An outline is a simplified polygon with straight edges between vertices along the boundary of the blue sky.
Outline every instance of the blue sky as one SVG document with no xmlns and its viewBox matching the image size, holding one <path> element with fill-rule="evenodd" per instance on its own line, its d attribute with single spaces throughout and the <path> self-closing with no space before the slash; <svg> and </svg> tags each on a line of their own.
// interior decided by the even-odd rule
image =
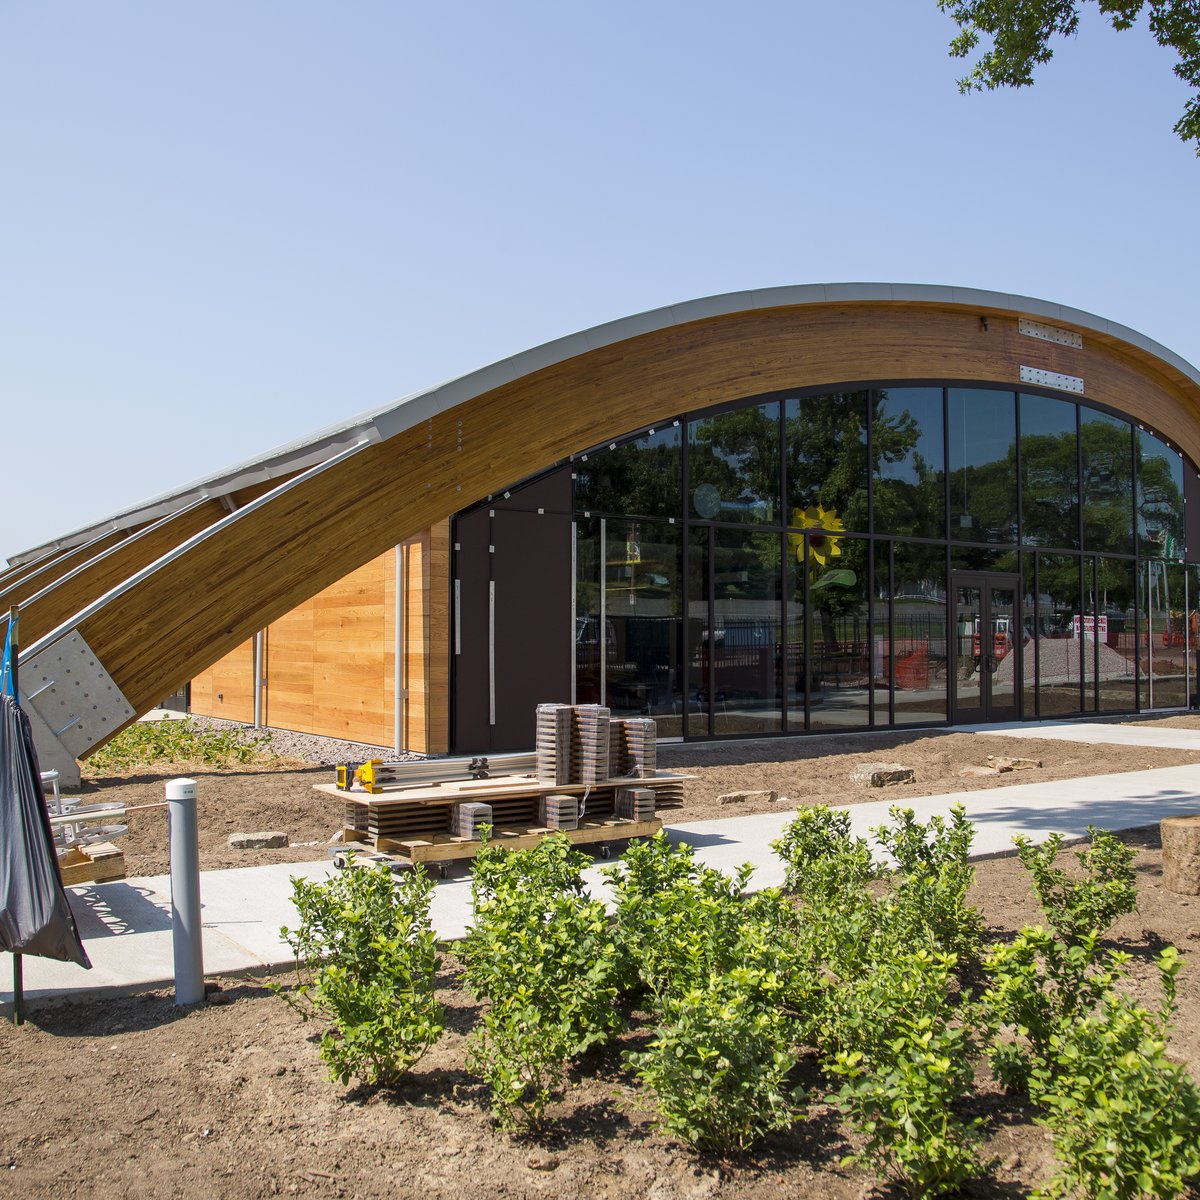
<svg viewBox="0 0 1200 1200">
<path fill-rule="evenodd" d="M 1025 294 L 1086 309 L 1131 326 L 1200 364 L 1200 160 L 1170 132 L 1188 94 L 1144 26 L 1119 36 L 1091 14 L 1078 38 L 1063 44 L 1034 89 L 960 97 L 954 82 L 965 66 L 946 54 L 954 27 L 931 0 L 772 3 L 440 4 L 385 2 L 7 3 L 0 6 L 0 343 L 10 497 L 0 514 L 0 558 L 333 422 L 577 329 L 696 296 L 782 284 L 860 280 L 947 283 Z"/>
</svg>

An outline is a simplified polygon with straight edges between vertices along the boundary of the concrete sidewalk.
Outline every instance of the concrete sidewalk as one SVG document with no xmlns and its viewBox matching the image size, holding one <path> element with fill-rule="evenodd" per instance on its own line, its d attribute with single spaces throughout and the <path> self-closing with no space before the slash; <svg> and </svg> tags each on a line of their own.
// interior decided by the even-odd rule
<svg viewBox="0 0 1200 1200">
<path fill-rule="evenodd" d="M 976 827 L 974 856 L 985 857 L 1013 850 L 1017 834 L 1041 842 L 1055 832 L 1074 839 L 1085 836 L 1089 825 L 1115 830 L 1155 823 L 1167 816 L 1200 811 L 1200 768 L 1200 764 L 1052 782 L 1022 784 L 905 801 L 923 822 L 962 803 Z M 169 877 L 157 876 L 69 889 L 93 970 L 39 958 L 25 959 L 25 988 L 28 999 L 135 991 L 173 983 Z M 295 920 L 290 878 L 320 879 L 333 874 L 330 862 L 311 862 L 203 872 L 201 882 L 204 925 L 204 967 L 207 975 L 262 971 L 291 965 L 292 958 L 278 931 Z M 668 826 L 671 838 L 695 846 L 699 860 L 728 873 L 747 861 L 754 866 L 753 886 L 764 887 L 782 883 L 784 868 L 769 846 L 795 814 L 782 812 Z M 438 882 L 431 912 L 437 933 L 446 938 L 461 937 L 471 920 L 470 879 L 466 874 Z M 849 806 L 854 831 L 862 836 L 887 821 L 894 801 L 884 800 Z M 0 962 L 0 1003 L 11 1005 L 11 971 L 6 954 Z M 603 894 L 602 863 L 585 872 L 594 894 Z M 1076 735 L 1090 727 L 1069 726 Z M 1200 730 L 1192 747 L 1200 751 Z"/>
</svg>

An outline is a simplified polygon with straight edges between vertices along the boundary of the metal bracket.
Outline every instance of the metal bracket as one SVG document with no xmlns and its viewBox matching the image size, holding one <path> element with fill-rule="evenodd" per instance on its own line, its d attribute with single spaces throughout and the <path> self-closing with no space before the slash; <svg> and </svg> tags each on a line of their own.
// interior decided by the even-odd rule
<svg viewBox="0 0 1200 1200">
<path fill-rule="evenodd" d="M 37 653 L 28 663 L 22 662 L 22 682 L 30 689 L 26 697 L 69 754 L 78 758 L 137 715 L 134 709 L 76 629 Z"/>
<path fill-rule="evenodd" d="M 1084 346 L 1081 334 L 1024 318 L 1019 318 L 1019 332 L 1028 336 L 1056 344 L 1080 349 Z"/>
<path fill-rule="evenodd" d="M 1079 394 L 1084 394 L 1084 379 L 1060 373 L 1021 365 L 1019 375 L 1021 382 L 1043 387 Z"/>
</svg>

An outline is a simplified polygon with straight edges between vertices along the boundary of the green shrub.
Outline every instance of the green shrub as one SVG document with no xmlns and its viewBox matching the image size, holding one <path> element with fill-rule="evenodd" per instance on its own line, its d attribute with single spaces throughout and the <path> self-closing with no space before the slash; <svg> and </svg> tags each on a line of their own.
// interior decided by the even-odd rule
<svg viewBox="0 0 1200 1200">
<path fill-rule="evenodd" d="M 893 935 L 913 947 L 924 945 L 938 952 L 956 955 L 960 965 L 974 964 L 980 952 L 983 922 L 977 909 L 967 904 L 966 896 L 975 879 L 975 869 L 969 858 L 974 831 L 962 805 L 953 806 L 949 824 L 939 815 L 922 826 L 911 809 L 892 808 L 893 824 L 873 830 L 880 845 L 896 862 L 896 871 L 890 881 L 886 920 L 895 927 Z"/>
<path fill-rule="evenodd" d="M 217 767 L 226 767 L 274 760 L 278 757 L 272 749 L 270 735 L 253 733 L 243 727 L 203 728 L 188 718 L 134 722 L 86 759 L 90 770 L 100 774 L 120 772 L 161 763 L 197 763 Z"/>
<path fill-rule="evenodd" d="M 1022 836 L 1015 839 L 1020 860 L 1030 875 L 1033 888 L 1049 924 L 1059 937 L 1068 942 L 1077 942 L 1089 934 L 1103 935 L 1120 916 L 1136 911 L 1137 901 L 1136 881 L 1132 863 L 1135 852 L 1110 833 L 1089 826 L 1090 845 L 1075 855 L 1083 872 L 1083 878 L 1074 878 L 1055 864 L 1063 842 L 1062 835 L 1052 834 L 1040 848 Z"/>
<path fill-rule="evenodd" d="M 911 954 L 894 942 L 890 957 L 880 952 L 877 966 L 861 979 L 841 981 L 842 1047 L 827 1059 L 827 1069 L 844 1080 L 835 1100 L 866 1141 L 862 1150 L 851 1157 L 915 1197 L 949 1192 L 983 1171 L 978 1155 L 981 1120 L 964 1121 L 957 1109 L 973 1086 L 975 1061 L 979 1058 L 983 1014 L 977 1005 L 954 994 L 955 958 L 922 948 Z"/>
<path fill-rule="evenodd" d="M 439 1038 L 444 1027 L 443 1011 L 435 998 L 435 980 L 439 962 L 428 909 L 434 884 L 419 867 L 399 878 L 382 868 L 352 866 L 325 882 L 313 883 L 293 878 L 293 899 L 300 918 L 299 927 L 280 931 L 296 956 L 298 986 L 291 992 L 276 988 L 305 1021 L 317 1017 L 332 1023 L 321 1038 L 320 1052 L 333 1077 L 346 1085 L 352 1077 L 371 1085 L 392 1086 Z"/>
<path fill-rule="evenodd" d="M 849 814 L 843 810 L 833 810 L 823 805 L 802 809 L 771 847 L 785 863 L 785 888 L 796 895 L 808 907 L 823 908 L 840 901 L 847 896 L 861 893 L 868 883 L 880 876 L 880 870 L 874 863 L 870 848 L 865 840 L 851 835 Z"/>
<path fill-rule="evenodd" d="M 1109 991 L 1096 1014 L 1085 1017 L 1050 1035 L 1047 1056 L 1030 1075 L 1030 1095 L 1045 1110 L 1041 1120 L 1051 1130 L 1059 1168 L 1045 1194 L 1053 1196 L 1081 1195 L 1091 1200 L 1130 1200 L 1145 1196 L 1169 1200 L 1184 1192 L 1188 1180 L 1200 1175 L 1200 1091 L 1180 1065 L 1167 1056 L 1163 1025 L 1172 1010 L 1179 959 L 1172 946 L 1161 954 L 1159 964 L 1167 998 L 1159 1017 L 1122 995 Z"/>
<path fill-rule="evenodd" d="M 1087 934 L 1069 945 L 1041 926 L 1022 928 L 1013 942 L 994 946 L 984 963 L 991 980 L 982 998 L 997 1029 L 1006 1028 L 1011 1032 L 1011 1040 L 996 1040 L 989 1055 L 996 1078 L 1012 1089 L 1025 1091 L 1034 1068 L 1043 1069 L 1048 1059 L 1052 1039 L 1064 1035 L 1075 1022 L 1090 1015 L 1127 972 L 1128 955 L 1117 951 L 1101 954 L 1095 934 Z"/>
<path fill-rule="evenodd" d="M 711 976 L 704 985 L 664 999 L 657 1035 L 645 1051 L 626 1056 L 655 1102 L 658 1126 L 692 1148 L 726 1153 L 740 1151 L 769 1131 L 789 1126 L 796 1118 L 799 1094 L 788 1088 L 787 1077 L 795 1063 L 790 1023 L 773 1003 L 765 1002 L 763 982 L 753 971 L 735 969 L 726 974 Z"/>
<path fill-rule="evenodd" d="M 620 955 L 622 987 L 627 993 L 644 989 L 656 1010 L 669 997 L 707 988 L 712 978 L 744 966 L 765 989 L 779 989 L 792 972 L 795 912 L 775 888 L 748 895 L 745 890 L 753 868 L 745 864 L 734 877 L 696 863 L 691 846 L 674 845 L 663 834 L 631 847 L 624 861 L 605 870 L 612 887 L 616 911 L 615 938 Z"/>
<path fill-rule="evenodd" d="M 477 856 L 473 888 L 475 920 L 462 945 L 467 985 L 475 996 L 487 1003 L 481 1024 L 470 1040 L 467 1066 L 488 1084 L 499 1123 L 506 1129 L 541 1125 L 547 1104 L 562 1090 L 569 1061 L 610 1037 L 622 1024 L 615 1002 L 619 990 L 617 953 L 603 903 L 586 898 L 580 872 L 589 860 L 560 835 L 546 838 L 535 847 L 514 852 L 489 844 Z"/>
</svg>

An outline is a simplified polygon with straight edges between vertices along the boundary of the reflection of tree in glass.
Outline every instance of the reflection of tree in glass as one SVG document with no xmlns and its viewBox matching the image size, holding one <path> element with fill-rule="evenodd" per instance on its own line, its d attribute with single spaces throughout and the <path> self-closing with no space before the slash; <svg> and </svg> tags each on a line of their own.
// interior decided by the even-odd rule
<svg viewBox="0 0 1200 1200">
<path fill-rule="evenodd" d="M 819 507 L 838 516 L 847 530 L 865 531 L 868 519 L 866 482 L 868 468 L 866 446 L 867 392 L 862 391 L 831 393 L 787 401 L 786 425 L 789 495 L 789 509 L 802 511 Z"/>
<path fill-rule="evenodd" d="M 1160 554 L 1170 557 L 1182 557 L 1183 543 L 1182 459 L 1150 433 L 1139 430 L 1136 445 L 1138 479 L 1137 496 L 1137 525 L 1143 553 Z"/>
<path fill-rule="evenodd" d="M 1108 415 L 1081 410 L 1081 433 L 1084 548 L 1133 552 L 1132 526 L 1133 464 L 1130 425 Z"/>
<path fill-rule="evenodd" d="M 586 461 L 576 462 L 576 506 L 581 510 L 612 514 L 678 517 L 681 513 L 681 440 L 679 427 L 670 426 L 616 447 L 591 453 Z"/>
<path fill-rule="evenodd" d="M 913 402 L 922 404 L 924 422 L 905 407 L 900 407 L 913 389 L 876 390 L 872 395 L 874 498 L 874 527 L 877 532 L 930 536 L 944 536 L 945 513 L 943 420 L 941 389 L 918 389 Z"/>
<path fill-rule="evenodd" d="M 689 484 L 693 497 L 704 484 L 715 489 L 721 503 L 717 513 L 692 513 L 709 519 L 771 523 L 779 519 L 779 404 L 772 402 L 764 405 L 748 407 L 691 422 L 689 428 Z"/>
</svg>

